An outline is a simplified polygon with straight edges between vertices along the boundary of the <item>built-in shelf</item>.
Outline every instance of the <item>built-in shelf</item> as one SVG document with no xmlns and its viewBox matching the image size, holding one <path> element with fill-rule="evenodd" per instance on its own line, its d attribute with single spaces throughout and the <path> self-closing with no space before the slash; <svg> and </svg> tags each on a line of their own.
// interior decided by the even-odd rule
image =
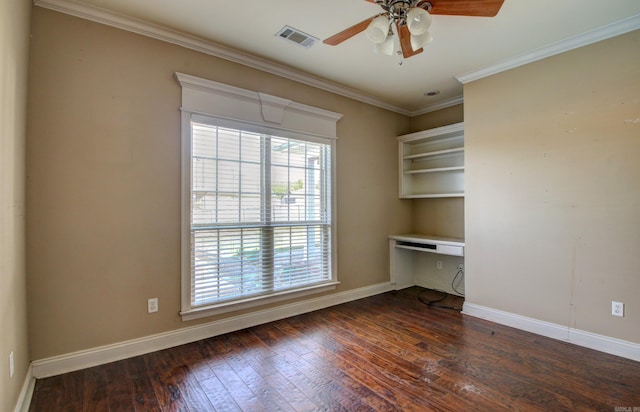
<svg viewBox="0 0 640 412">
<path fill-rule="evenodd" d="M 405 199 L 456 198 L 464 198 L 465 149 L 464 144 L 464 123 L 459 123 L 397 137 L 399 145 L 399 197 Z M 390 236 L 390 274 L 391 284 L 397 289 L 416 285 L 430 289 L 435 289 L 464 296 L 464 239 L 418 234 Z"/>
<path fill-rule="evenodd" d="M 414 133 L 398 137 L 399 147 L 399 160 L 400 198 L 425 198 L 464 197 L 464 123 L 455 124 Z"/>
<path fill-rule="evenodd" d="M 427 173 L 439 172 L 454 171 L 464 170 L 464 166 L 455 166 L 451 167 L 444 167 L 436 168 L 424 169 L 412 170 L 404 171 L 405 174 Z"/>
<path fill-rule="evenodd" d="M 417 159 L 428 157 L 432 157 L 444 155 L 449 154 L 454 154 L 464 152 L 464 148 L 454 148 L 452 149 L 438 150 L 438 151 L 422 153 L 404 156 L 403 158 L 404 160 Z"/>
<path fill-rule="evenodd" d="M 426 194 L 410 195 L 404 196 L 401 198 L 410 199 L 431 198 L 444 198 L 459 197 L 463 197 L 466 195 L 462 192 L 458 193 L 452 192 L 450 193 L 440 193 Z"/>
</svg>

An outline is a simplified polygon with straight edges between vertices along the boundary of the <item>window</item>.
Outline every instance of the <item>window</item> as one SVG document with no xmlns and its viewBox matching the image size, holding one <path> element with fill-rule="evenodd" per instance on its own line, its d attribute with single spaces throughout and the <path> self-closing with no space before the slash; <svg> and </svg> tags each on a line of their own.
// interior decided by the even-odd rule
<svg viewBox="0 0 640 412">
<path fill-rule="evenodd" d="M 331 280 L 330 161 L 330 145 L 227 128 L 192 121 L 191 226 L 191 306 L 196 307 L 318 284 Z"/>
<path fill-rule="evenodd" d="M 334 134 L 338 115 L 270 96 L 260 95 L 253 102 L 251 92 L 184 75 L 176 74 L 183 88 L 183 163 L 182 318 L 186 320 L 333 289 L 337 284 L 335 269 L 335 229 L 333 225 L 333 196 L 335 137 L 326 134 L 328 119 L 332 122 Z M 240 108 L 233 118 L 204 113 L 209 110 L 229 107 L 229 96 L 235 93 L 239 96 L 233 103 Z M 203 96 L 203 86 L 211 88 L 212 94 Z M 198 86 L 190 89 L 192 82 Z M 287 128 L 288 121 L 294 128 Z M 256 119 L 256 107 L 260 118 Z"/>
</svg>

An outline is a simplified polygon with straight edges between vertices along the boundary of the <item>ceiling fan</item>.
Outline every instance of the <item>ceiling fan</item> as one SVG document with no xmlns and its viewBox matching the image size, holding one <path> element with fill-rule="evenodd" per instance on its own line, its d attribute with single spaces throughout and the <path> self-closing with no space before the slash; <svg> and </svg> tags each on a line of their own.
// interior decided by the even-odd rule
<svg viewBox="0 0 640 412">
<path fill-rule="evenodd" d="M 465 16 L 492 17 L 496 15 L 505 0 L 364 0 L 381 6 L 383 11 L 324 40 L 323 43 L 334 46 L 339 44 L 364 31 L 367 36 L 376 46 L 376 50 L 382 53 L 392 55 L 394 50 L 393 29 L 394 25 L 398 37 L 403 57 L 407 58 L 423 52 L 422 46 L 433 40 L 428 31 L 431 22 L 431 14 Z"/>
</svg>

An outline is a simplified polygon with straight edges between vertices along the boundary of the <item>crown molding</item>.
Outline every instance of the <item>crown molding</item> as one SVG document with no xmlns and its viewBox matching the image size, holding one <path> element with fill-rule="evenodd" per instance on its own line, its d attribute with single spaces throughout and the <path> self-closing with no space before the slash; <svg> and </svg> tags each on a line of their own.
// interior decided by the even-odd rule
<svg viewBox="0 0 640 412">
<path fill-rule="evenodd" d="M 425 108 L 410 112 L 409 116 L 413 117 L 421 115 L 443 109 L 455 106 L 461 104 L 463 104 L 464 100 L 462 94 L 461 96 L 457 96 L 425 107 Z"/>
<path fill-rule="evenodd" d="M 600 41 L 640 29 L 640 14 L 635 15 L 560 41 L 535 49 L 532 51 L 519 55 L 497 64 L 478 70 L 455 76 L 458 81 L 464 84 L 477 80 L 530 63 Z"/>
<path fill-rule="evenodd" d="M 337 83 L 326 80 L 275 62 L 260 58 L 210 41 L 159 25 L 94 6 L 72 0 L 34 0 L 35 5 L 41 7 L 131 32 L 200 52 L 272 74 L 371 105 L 407 116 L 411 116 L 411 111 L 376 98 L 364 93 Z"/>
</svg>

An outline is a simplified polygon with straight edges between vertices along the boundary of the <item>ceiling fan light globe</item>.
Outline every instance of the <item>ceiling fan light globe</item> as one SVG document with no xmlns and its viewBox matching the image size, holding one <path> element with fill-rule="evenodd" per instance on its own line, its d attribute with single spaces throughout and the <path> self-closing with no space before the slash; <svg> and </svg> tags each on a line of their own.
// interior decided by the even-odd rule
<svg viewBox="0 0 640 412">
<path fill-rule="evenodd" d="M 410 38 L 411 42 L 411 46 L 414 51 L 415 51 L 419 49 L 425 45 L 432 42 L 433 38 L 429 32 L 426 32 L 420 35 L 414 35 L 412 34 Z"/>
<path fill-rule="evenodd" d="M 376 53 L 378 53 L 390 56 L 393 55 L 395 46 L 394 40 L 393 36 L 388 36 L 386 40 L 382 43 L 379 43 L 375 45 L 375 49 Z"/>
<path fill-rule="evenodd" d="M 371 42 L 378 44 L 384 43 L 387 38 L 388 34 L 389 26 L 389 19 L 385 16 L 378 16 L 372 20 L 365 31 L 366 35 Z"/>
<path fill-rule="evenodd" d="M 413 35 L 418 36 L 424 34 L 428 30 L 431 25 L 432 18 L 430 14 L 425 10 L 418 7 L 414 7 L 409 10 L 406 17 L 407 25 L 409 32 Z"/>
</svg>

